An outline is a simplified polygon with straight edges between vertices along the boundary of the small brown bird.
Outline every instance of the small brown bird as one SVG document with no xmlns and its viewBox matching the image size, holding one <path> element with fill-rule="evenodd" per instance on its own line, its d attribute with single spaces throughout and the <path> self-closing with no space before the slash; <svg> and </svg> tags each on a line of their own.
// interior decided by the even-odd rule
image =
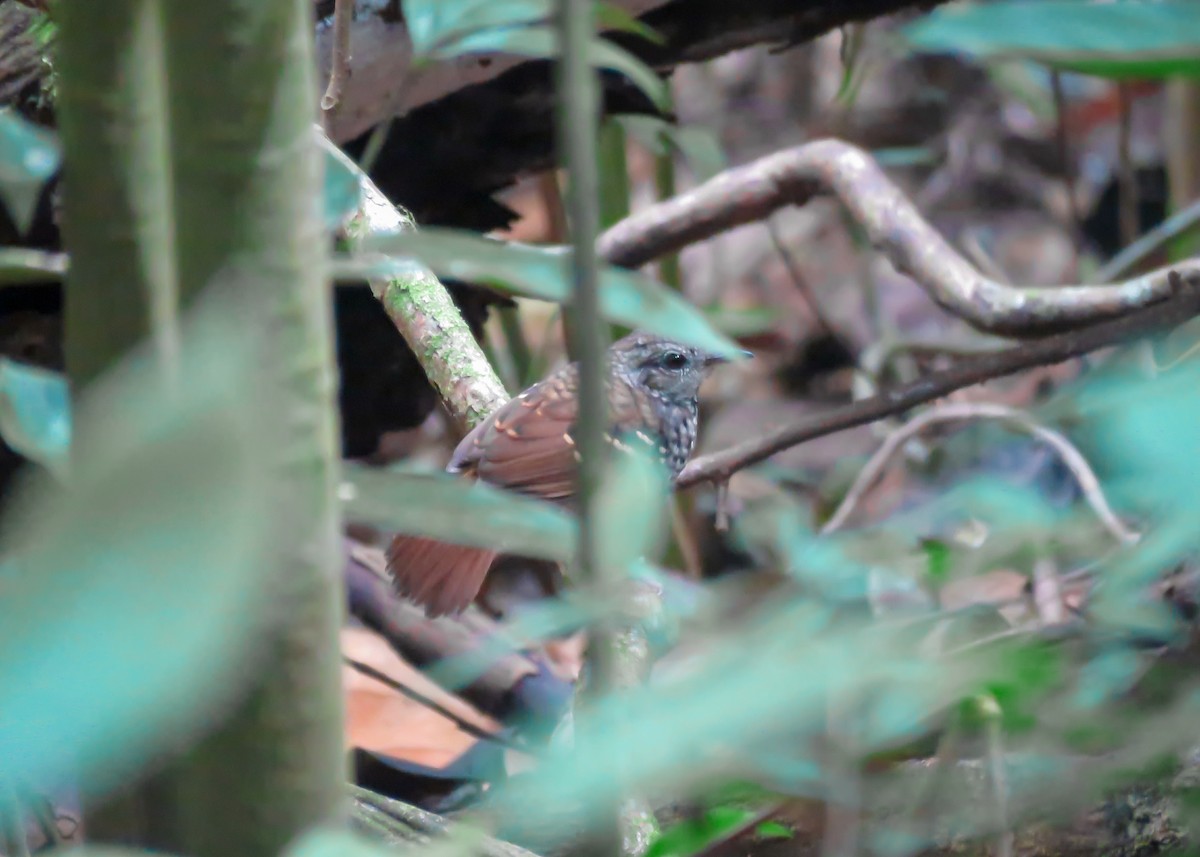
<svg viewBox="0 0 1200 857">
<path fill-rule="evenodd" d="M 575 473 L 578 456 L 572 434 L 577 414 L 578 365 L 569 364 L 508 402 L 470 432 L 456 448 L 446 470 L 502 488 L 570 506 L 575 490 Z M 608 397 L 610 414 L 609 439 L 632 433 L 656 447 L 673 477 L 680 473 L 693 449 L 697 433 L 699 388 L 712 366 L 726 359 L 649 334 L 634 333 L 613 344 L 609 351 Z M 430 617 L 460 612 L 474 600 L 496 555 L 495 551 L 403 535 L 395 537 L 388 552 L 388 566 L 398 591 L 420 605 Z"/>
</svg>

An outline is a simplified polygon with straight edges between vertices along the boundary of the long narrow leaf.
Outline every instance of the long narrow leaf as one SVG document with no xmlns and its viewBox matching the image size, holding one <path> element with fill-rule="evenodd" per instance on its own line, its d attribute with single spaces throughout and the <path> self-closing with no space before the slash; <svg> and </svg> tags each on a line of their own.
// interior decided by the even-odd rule
<svg viewBox="0 0 1200 857">
<path fill-rule="evenodd" d="M 576 524 L 572 517 L 550 504 L 444 474 L 392 473 L 350 465 L 345 471 L 342 491 L 347 519 L 411 535 L 426 536 L 457 544 L 493 548 L 535 557 L 559 560 L 569 560 L 575 548 Z"/>
<path fill-rule="evenodd" d="M 4 524 L 0 588 L 0 771 L 5 776 L 37 782 L 76 781 L 88 792 L 103 791 L 130 777 L 143 763 L 203 725 L 233 698 L 248 670 L 249 642 L 261 626 L 258 610 L 274 547 L 257 518 L 272 498 L 264 465 L 270 445 L 254 415 L 254 396 L 246 366 L 254 363 L 246 349 L 224 338 L 207 341 L 202 352 L 185 348 L 181 368 L 189 383 L 174 395 L 165 396 L 158 376 L 134 362 L 93 385 L 81 408 L 82 445 L 66 489 L 43 478 L 18 495 Z"/>
<path fill-rule="evenodd" d="M 564 303 L 570 302 L 570 253 L 562 249 L 545 249 L 526 245 L 508 244 L 457 231 L 431 228 L 414 233 L 368 237 L 364 245 L 365 255 L 337 263 L 338 275 L 371 279 L 411 274 L 416 258 L 440 276 L 488 285 L 516 294 Z M 734 359 L 741 350 L 711 327 L 703 313 L 676 293 L 635 272 L 606 266 L 601 272 L 601 308 L 607 320 L 663 335 Z"/>
</svg>

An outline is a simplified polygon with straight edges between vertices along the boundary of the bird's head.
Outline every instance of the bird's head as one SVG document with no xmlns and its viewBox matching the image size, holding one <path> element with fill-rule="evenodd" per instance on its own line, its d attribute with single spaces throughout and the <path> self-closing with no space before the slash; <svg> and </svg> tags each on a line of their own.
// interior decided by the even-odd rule
<svg viewBox="0 0 1200 857">
<path fill-rule="evenodd" d="M 715 365 L 728 362 L 727 358 L 687 345 L 646 333 L 632 333 L 612 345 L 610 352 L 612 371 L 670 402 L 683 403 L 694 401 L 698 396 L 700 386 Z"/>
</svg>

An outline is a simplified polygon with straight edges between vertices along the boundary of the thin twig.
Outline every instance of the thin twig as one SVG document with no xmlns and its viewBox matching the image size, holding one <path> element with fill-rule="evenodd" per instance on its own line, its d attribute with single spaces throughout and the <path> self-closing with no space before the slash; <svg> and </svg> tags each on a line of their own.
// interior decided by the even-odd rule
<svg viewBox="0 0 1200 857">
<path fill-rule="evenodd" d="M 685 572 L 690 579 L 698 580 L 702 578 L 702 565 L 700 553 L 683 512 L 679 495 L 672 494 L 668 500 L 672 532 L 683 562 Z"/>
<path fill-rule="evenodd" d="M 929 426 L 966 420 L 995 419 L 1016 427 L 1032 435 L 1053 448 L 1079 485 L 1084 497 L 1106 529 L 1121 543 L 1127 545 L 1136 543 L 1140 536 L 1120 521 L 1107 502 L 1095 473 L 1079 450 L 1062 434 L 1039 424 L 1022 412 L 1006 405 L 990 403 L 945 403 L 920 414 L 890 434 L 861 470 L 838 508 L 822 528 L 822 534 L 829 534 L 843 527 L 851 514 L 878 479 L 894 455 L 907 442 Z"/>
<path fill-rule="evenodd" d="M 1134 242 L 1125 247 L 1102 267 L 1095 276 L 1095 281 L 1099 283 L 1111 282 L 1124 275 L 1165 244 L 1200 222 L 1200 200 L 1197 200 L 1148 231 Z"/>
<path fill-rule="evenodd" d="M 1033 565 L 1033 600 L 1039 616 L 1045 625 L 1052 626 L 1062 624 L 1066 619 L 1066 612 L 1061 585 L 1054 560 L 1046 555 L 1036 559 Z"/>
<path fill-rule="evenodd" d="M 582 582 L 615 588 L 622 581 L 621 572 L 602 563 L 595 514 L 603 473 L 608 419 L 607 374 L 607 327 L 601 314 L 596 243 L 600 224 L 597 114 L 600 106 L 599 80 L 588 48 L 595 34 L 591 0 L 557 0 L 561 54 L 558 65 L 557 143 L 560 159 L 570 173 L 566 198 L 573 249 L 573 302 L 568 312 L 571 354 L 578 362 L 576 444 L 580 459 L 577 469 L 575 501 L 579 517 L 576 569 Z M 589 692 L 593 699 L 629 688 L 626 678 L 637 684 L 648 673 L 649 651 L 641 628 L 600 623 L 591 630 L 588 650 Z M 648 804 L 637 796 L 623 793 L 614 805 L 611 826 L 600 835 L 604 850 L 626 857 L 641 857 L 649 847 L 655 821 Z"/>
<path fill-rule="evenodd" d="M 816 323 L 828 336 L 845 344 L 843 339 L 824 313 L 821 303 L 808 280 L 800 269 L 785 245 L 775 222 L 768 218 L 766 224 L 773 246 L 783 263 L 794 286 L 804 300 Z"/>
<path fill-rule="evenodd" d="M 365 663 L 343 655 L 344 663 L 361 673 L 385 685 L 449 720 L 461 731 L 478 739 L 493 742 L 515 751 L 527 749 L 500 734 L 489 732 L 473 724 L 424 694 L 407 686 L 383 672 Z"/>
<path fill-rule="evenodd" d="M 1122 246 L 1128 246 L 1136 239 L 1139 227 L 1139 195 L 1136 175 L 1132 154 L 1132 98 L 1130 84 L 1121 80 L 1117 85 L 1119 112 L 1118 157 L 1119 235 Z"/>
<path fill-rule="evenodd" d="M 1083 237 L 1083 216 L 1079 197 L 1075 166 L 1068 128 L 1066 100 L 1060 71 L 1052 69 L 1050 78 L 1056 117 L 1056 137 L 1059 157 L 1062 165 L 1063 175 L 1074 241 L 1078 242 Z"/>
<path fill-rule="evenodd" d="M 966 229 L 960 239 L 965 252 L 986 275 L 1006 285 L 1011 285 L 1011 278 L 1001 269 L 999 263 L 985 250 L 976 229 Z"/>
<path fill-rule="evenodd" d="M 730 520 L 729 507 L 730 503 L 729 480 L 718 480 L 715 485 L 716 501 L 716 506 L 714 527 L 716 531 L 723 533 L 729 531 Z"/>
<path fill-rule="evenodd" d="M 340 103 L 345 84 L 350 75 L 350 36 L 354 15 L 355 0 L 335 0 L 333 19 L 333 42 L 331 54 L 331 66 L 329 82 L 320 102 L 325 130 L 329 131 L 334 112 Z"/>
<path fill-rule="evenodd" d="M 1131 313 L 1126 317 L 1107 321 L 1038 341 L 1026 343 L 998 352 L 965 359 L 954 366 L 828 412 L 743 442 L 723 451 L 698 458 L 689 463 L 676 481 L 676 487 L 683 488 L 705 481 L 718 482 L 746 467 L 766 459 L 775 453 L 812 439 L 876 421 L 937 399 L 962 388 L 1038 366 L 1055 364 L 1093 351 L 1176 326 L 1200 313 L 1200 274 L 1192 274 L 1196 266 L 1191 265 L 1187 279 L 1176 275 L 1171 278 L 1179 293 L 1168 300 Z"/>
<path fill-rule="evenodd" d="M 985 723 L 987 766 L 993 792 L 996 832 L 996 840 L 995 857 L 1013 857 L 1014 835 L 1011 829 L 1009 806 L 1009 801 L 1000 706 L 994 697 L 989 694 L 979 699 L 979 707 Z"/>
<path fill-rule="evenodd" d="M 900 271 L 909 275 L 945 310 L 980 329 L 1025 337 L 1040 336 L 1120 316 L 1169 296 L 1168 269 L 1161 269 L 1113 286 L 1079 285 L 1048 287 L 1011 287 L 981 274 L 935 230 L 865 151 L 838 140 L 822 140 L 792 148 L 725 172 L 689 192 L 648 207 L 609 229 L 598 241 L 599 254 L 611 263 L 634 268 L 735 226 L 760 220 L 783 206 L 804 204 L 823 190 L 835 193 L 875 246 Z M 1181 273 L 1200 272 L 1200 258 L 1176 266 Z"/>
</svg>

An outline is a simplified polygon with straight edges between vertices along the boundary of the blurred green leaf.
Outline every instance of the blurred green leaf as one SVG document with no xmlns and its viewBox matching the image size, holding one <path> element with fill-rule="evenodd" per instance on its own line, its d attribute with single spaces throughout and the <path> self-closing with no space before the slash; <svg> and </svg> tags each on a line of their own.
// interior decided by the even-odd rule
<svg viewBox="0 0 1200 857">
<path fill-rule="evenodd" d="M 10 108 L 0 108 L 0 200 L 5 206 L 18 230 L 23 233 L 28 229 L 44 186 L 59 168 L 61 161 L 60 148 L 54 135 L 26 121 Z"/>
<path fill-rule="evenodd" d="M 58 253 L 51 253 L 23 248 L 0 248 L 0 285 L 34 283 L 60 280 L 65 274 L 67 269 L 67 255 Z"/>
<path fill-rule="evenodd" d="M 337 145 L 321 134 L 322 147 L 325 152 L 325 162 L 323 192 L 323 216 L 326 228 L 332 231 L 339 229 L 358 211 L 362 201 L 363 193 L 359 171 L 356 166 Z"/>
<path fill-rule="evenodd" d="M 730 833 L 753 818 L 754 812 L 745 808 L 733 806 L 719 806 L 708 809 L 700 818 L 686 820 L 665 830 L 650 846 L 645 857 L 688 857 L 699 852 L 718 839 Z"/>
<path fill-rule="evenodd" d="M 704 313 L 714 328 L 728 336 L 738 339 L 767 333 L 775 329 L 785 314 L 780 308 L 767 306 L 753 307 L 734 307 L 714 306 L 704 308 Z"/>
<path fill-rule="evenodd" d="M 610 118 L 622 125 L 627 134 L 652 153 L 658 155 L 668 154 L 673 150 L 681 154 L 697 180 L 701 182 L 706 181 L 727 167 L 727 159 L 717 135 L 709 129 L 698 126 L 679 126 L 658 117 L 635 114 L 619 114 Z"/>
<path fill-rule="evenodd" d="M 1200 76 L 1200 20 L 1194 0 L 1160 0 L 1156 2 L 1121 2 L 1097 3 L 1084 0 L 1018 0 L 1014 2 L 955 4 L 942 7 L 914 21 L 903 30 L 911 45 L 925 51 L 968 53 L 983 57 L 1030 58 L 1064 69 L 1107 77 L 1124 78 L 1151 78 L 1175 75 Z"/>
<path fill-rule="evenodd" d="M 756 826 L 755 831 L 755 837 L 761 840 L 784 839 L 792 839 L 795 835 L 795 831 L 791 828 L 777 821 L 769 820 L 763 822 Z"/>
<path fill-rule="evenodd" d="M 457 43 L 460 53 L 501 51 L 532 58 L 542 58 L 558 56 L 558 35 L 556 29 L 545 26 L 533 26 L 519 29 L 493 30 L 465 37 Z M 597 38 L 589 44 L 590 59 L 594 66 L 622 74 L 662 110 L 667 108 L 667 93 L 665 83 L 651 68 L 624 49 L 603 38 Z"/>
<path fill-rule="evenodd" d="M 573 517 L 551 504 L 444 473 L 396 473 L 352 465 L 344 468 L 342 494 L 346 519 L 353 521 L 383 527 L 410 535 L 422 535 L 457 544 L 501 549 L 535 557 L 567 561 L 574 555 L 577 526 Z"/>
<path fill-rule="evenodd" d="M 634 561 L 661 548 L 665 530 L 666 503 L 670 493 L 670 482 L 664 466 L 655 454 L 653 446 L 642 442 L 636 435 L 626 435 L 620 441 L 630 449 L 629 454 L 617 455 L 607 468 L 595 501 L 594 516 L 600 563 L 607 567 L 627 572 Z"/>
<path fill-rule="evenodd" d="M 546 25 L 555 12 L 551 0 L 404 0 L 405 15 L 417 58 L 438 57 L 447 58 L 464 54 L 498 52 L 533 58 L 547 58 L 559 55 L 558 34 L 554 28 Z M 623 74 L 661 108 L 665 108 L 667 100 L 665 85 L 655 72 L 627 51 L 600 36 L 588 46 L 593 65 Z M 602 13 L 610 22 L 615 19 L 611 13 Z"/>
<path fill-rule="evenodd" d="M 414 259 L 418 259 L 442 277 L 488 285 L 513 293 L 564 303 L 571 301 L 570 274 L 571 255 L 569 250 L 501 242 L 454 230 L 428 228 L 416 233 L 370 236 L 363 242 L 364 255 L 334 262 L 339 274 L 363 278 L 400 277 L 413 272 Z M 635 272 L 613 267 L 600 268 L 600 305 L 606 319 L 672 338 L 738 360 L 743 354 L 732 342 L 712 329 L 702 312 L 675 293 Z"/>
<path fill-rule="evenodd" d="M 0 358 L 0 434 L 8 445 L 21 455 L 46 467 L 61 477 L 66 473 L 70 440 L 70 406 L 67 382 L 60 374 L 26 365 L 6 358 Z"/>
<path fill-rule="evenodd" d="M 186 383 L 167 393 L 149 361 L 133 359 L 91 386 L 79 407 L 70 482 L 65 489 L 43 476 L 23 486 L 4 521 L 0 578 L 0 758 L 5 776 L 36 782 L 76 782 L 90 795 L 127 781 L 143 763 L 203 726 L 237 695 L 254 670 L 255 652 L 249 645 L 261 628 L 258 610 L 275 554 L 260 511 L 273 501 L 266 469 L 273 441 L 262 422 L 261 395 L 246 367 L 257 363 L 245 339 L 207 328 L 203 339 L 186 335 L 179 370 Z"/>
<path fill-rule="evenodd" d="M 600 124 L 598 145 L 599 177 L 600 183 L 598 201 L 601 229 L 607 229 L 630 214 L 630 182 L 626 152 L 626 135 L 620 124 L 608 117 Z"/>
<path fill-rule="evenodd" d="M 549 21 L 553 14 L 552 0 L 453 0 L 402 0 L 405 21 L 415 55 L 445 55 L 443 51 L 452 50 L 455 43 L 467 36 L 483 30 L 503 30 Z"/>
<path fill-rule="evenodd" d="M 613 30 L 635 34 L 655 44 L 664 44 L 665 40 L 660 33 L 631 14 L 624 9 L 609 2 L 596 2 L 596 19 L 598 28 L 602 30 Z"/>
<path fill-rule="evenodd" d="M 933 165 L 939 162 L 940 156 L 929 147 L 921 146 L 897 147 L 877 149 L 872 152 L 872 156 L 880 166 L 892 168 Z"/>
</svg>

